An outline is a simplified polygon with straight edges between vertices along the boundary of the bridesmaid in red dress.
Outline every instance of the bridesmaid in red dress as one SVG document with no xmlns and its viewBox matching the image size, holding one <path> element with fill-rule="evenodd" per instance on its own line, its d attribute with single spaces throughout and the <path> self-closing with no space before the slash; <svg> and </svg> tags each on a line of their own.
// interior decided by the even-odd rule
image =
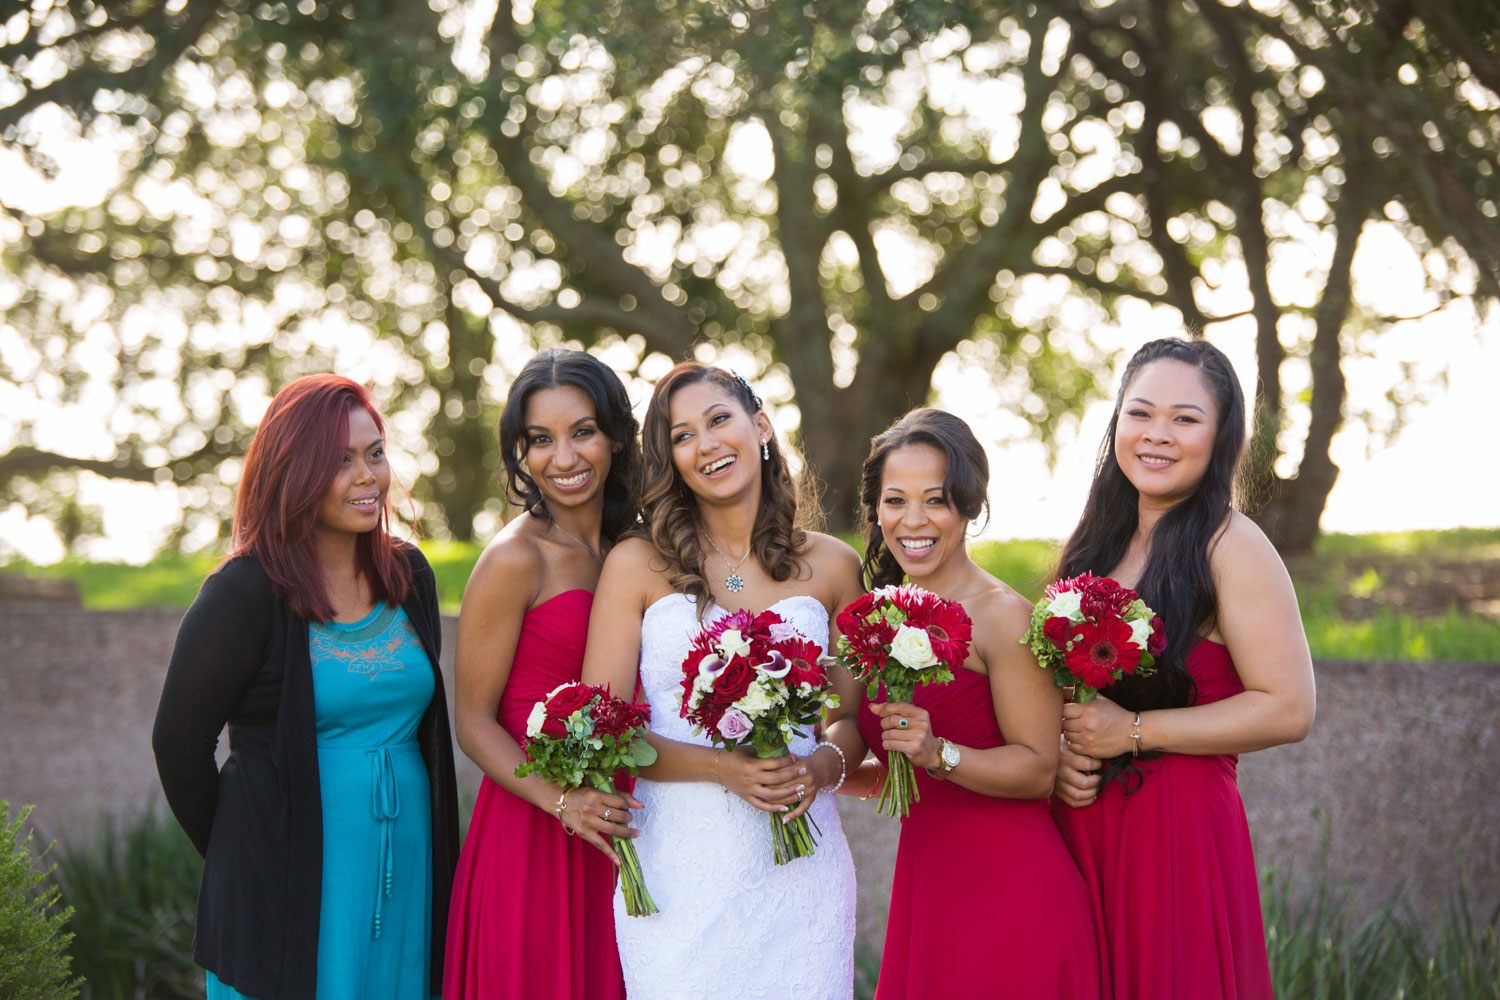
<svg viewBox="0 0 1500 1000">
<path fill-rule="evenodd" d="M 514 382 L 500 422 L 500 447 L 510 497 L 527 511 L 510 522 L 481 555 L 464 591 L 457 640 L 456 729 L 460 747 L 485 773 L 459 860 L 449 916 L 443 995 L 448 1000 L 610 1000 L 625 996 L 613 925 L 614 854 L 606 837 L 636 835 L 629 825 L 634 797 L 583 789 L 565 792 L 539 776 L 516 779 L 527 716 L 536 700 L 580 675 L 592 599 L 606 550 L 637 522 L 637 428 L 623 384 L 611 370 L 585 352 L 548 349 L 529 361 Z"/>
<path fill-rule="evenodd" d="M 915 765 L 919 799 L 902 825 L 876 1000 L 987 996 L 1024 1000 L 1097 1000 L 1100 992 L 1094 926 L 1083 882 L 1048 813 L 1055 771 L 1061 693 L 1018 639 L 1029 626 L 1031 603 L 973 563 L 965 548 L 968 524 L 987 507 L 988 465 L 983 449 L 963 420 L 937 409 L 917 409 L 875 438 L 862 470 L 861 504 L 866 527 L 865 572 L 873 587 L 909 581 L 963 605 L 974 623 L 972 653 L 949 684 L 919 688 L 911 703 L 864 701 L 857 713 L 858 728 L 883 765 L 861 768 L 848 778 L 851 794 L 869 794 L 890 753 L 905 753 Z"/>
<path fill-rule="evenodd" d="M 1244 393 L 1227 357 L 1204 340 L 1161 339 L 1144 345 L 1129 361 L 1084 512 L 1061 557 L 1060 577 L 1092 571 L 1134 588 L 1164 620 L 1168 642 L 1150 678 L 1127 678 L 1087 705 L 1066 705 L 1054 816 L 1088 884 L 1100 929 L 1105 994 L 1117 1000 L 1269 1000 L 1272 995 L 1254 862 L 1245 814 L 1236 783 L 1236 754 L 1304 739 L 1314 719 L 1315 699 L 1312 665 L 1293 589 L 1279 556 L 1257 526 L 1230 506 L 1245 433 Z"/>
</svg>

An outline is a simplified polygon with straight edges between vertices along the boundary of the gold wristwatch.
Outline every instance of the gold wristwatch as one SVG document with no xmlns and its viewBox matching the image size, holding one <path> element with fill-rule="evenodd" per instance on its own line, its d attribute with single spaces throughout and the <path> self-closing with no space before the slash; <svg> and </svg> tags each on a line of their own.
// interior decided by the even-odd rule
<svg viewBox="0 0 1500 1000">
<path fill-rule="evenodd" d="M 939 779 L 943 779 L 958 766 L 961 760 L 961 755 L 958 746 L 945 738 L 939 738 L 940 748 L 939 765 L 936 769 L 930 768 L 926 769 L 930 776 Z"/>
</svg>

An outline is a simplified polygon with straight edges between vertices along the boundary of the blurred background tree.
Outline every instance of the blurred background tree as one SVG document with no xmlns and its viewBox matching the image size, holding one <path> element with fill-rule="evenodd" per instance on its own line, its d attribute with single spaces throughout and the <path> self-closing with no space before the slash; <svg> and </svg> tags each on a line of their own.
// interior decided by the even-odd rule
<svg viewBox="0 0 1500 1000">
<path fill-rule="evenodd" d="M 37 0 L 4 23 L 0 138 L 45 172 L 63 133 L 121 152 L 119 183 L 93 203 L 31 214 L 0 190 L 0 237 L 9 281 L 0 281 L 0 378 L 30 414 L 73 405 L 108 414 L 98 443 L 60 439 L 44 418 L 12 420 L 0 461 L 0 496 L 48 512 L 71 542 L 94 527 L 74 495 L 80 473 L 177 485 L 186 511 L 180 538 L 220 531 L 251 424 L 269 394 L 294 376 L 377 355 L 390 375 L 377 389 L 403 442 L 426 435 L 417 495 L 430 531 L 466 540 L 493 499 L 494 420 L 519 347 L 566 341 L 597 348 L 646 379 L 708 345 L 737 344 L 796 408 L 804 452 L 825 483 L 833 526 L 849 527 L 862 444 L 908 407 L 929 401 L 934 370 L 947 355 L 983 368 L 1050 445 L 1111 371 L 1094 333 L 1128 303 L 1163 306 L 1163 333 L 1252 327 L 1259 374 L 1251 469 L 1262 521 L 1285 552 L 1308 548 L 1336 473 L 1328 444 L 1346 416 L 1342 358 L 1375 351 L 1381 329 L 1401 320 L 1378 285 L 1356 288 L 1356 258 L 1391 254 L 1427 310 L 1500 294 L 1497 177 L 1500 14 L 1480 0 L 1329 4 L 1297 0 L 958 5 L 928 0 L 607 3 Z M 1380 414 L 1354 414 L 1388 437 L 1434 384 L 1403 379 Z"/>
</svg>

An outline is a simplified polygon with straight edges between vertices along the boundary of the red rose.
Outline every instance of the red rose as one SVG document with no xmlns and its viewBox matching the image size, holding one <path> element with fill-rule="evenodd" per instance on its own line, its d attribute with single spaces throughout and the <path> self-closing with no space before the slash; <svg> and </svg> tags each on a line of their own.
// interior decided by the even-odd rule
<svg viewBox="0 0 1500 1000">
<path fill-rule="evenodd" d="M 720 675 L 714 685 L 713 692 L 715 700 L 725 704 L 732 703 L 745 695 L 751 682 L 755 679 L 756 672 L 743 657 L 735 657 L 731 663 Z"/>
<path fill-rule="evenodd" d="M 1043 631 L 1045 638 L 1060 650 L 1066 650 L 1069 642 L 1073 636 L 1074 630 L 1072 623 L 1068 618 L 1060 616 L 1053 616 L 1048 618 L 1044 624 Z"/>
<path fill-rule="evenodd" d="M 557 739 L 561 739 L 567 737 L 567 732 L 564 722 L 565 717 L 556 717 L 549 714 L 540 728 L 540 734 L 546 736 Z"/>
<path fill-rule="evenodd" d="M 1152 618 L 1150 635 L 1147 641 L 1147 649 L 1153 657 L 1158 656 L 1163 652 L 1167 642 L 1161 617 L 1159 615 Z"/>
<path fill-rule="evenodd" d="M 548 716 L 560 719 L 566 719 L 578 710 L 588 705 L 597 693 L 596 689 L 578 682 L 574 682 L 563 687 L 552 694 L 547 700 L 546 709 Z"/>
<path fill-rule="evenodd" d="M 866 626 L 866 618 L 875 610 L 875 598 L 870 594 L 866 593 L 845 607 L 836 617 L 836 625 L 841 635 L 852 635 Z"/>
</svg>

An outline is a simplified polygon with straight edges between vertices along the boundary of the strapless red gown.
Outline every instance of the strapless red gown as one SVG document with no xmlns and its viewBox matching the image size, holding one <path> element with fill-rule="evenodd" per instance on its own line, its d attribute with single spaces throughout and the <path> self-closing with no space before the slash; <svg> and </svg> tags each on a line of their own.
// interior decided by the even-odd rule
<svg viewBox="0 0 1500 1000">
<path fill-rule="evenodd" d="M 1048 813 L 1048 800 L 1014 800 L 981 795 L 950 781 L 936 780 L 917 767 L 916 778 L 920 798 L 902 822 L 876 1000 L 1001 997 L 1011 1000 L 1097 1000 L 1100 994 L 1097 944 L 1086 888 Z M 934 733 L 966 747 L 984 749 L 1003 745 L 986 676 L 960 667 L 950 684 L 918 688 L 913 703 L 929 712 Z M 866 741 L 882 759 L 879 720 L 863 704 L 857 718 Z"/>
<path fill-rule="evenodd" d="M 515 796 L 486 776 L 482 782 L 457 867 L 449 916 L 442 996 L 447 1000 L 611 1000 L 625 997 L 613 923 L 614 867 L 604 855 L 578 837 L 570 837 L 555 817 Z M 499 706 L 498 721 L 513 738 L 523 743 L 526 719 L 534 703 L 560 684 L 579 679 L 593 594 L 585 590 L 570 590 L 545 601 L 525 614 L 513 663 Z"/>
<path fill-rule="evenodd" d="M 1053 815 L 1083 874 L 1099 924 L 1105 996 L 1118 1000 L 1271 1000 L 1272 992 L 1255 867 L 1246 817 L 1236 782 L 1236 755 L 1195 756 L 1170 754 L 1138 764 L 1145 776 L 1136 791 L 1127 796 L 1118 782 L 1110 782 L 1095 802 L 1079 810 L 1055 802 Z M 1197 705 L 1218 701 L 1244 690 L 1225 646 L 1204 639 L 1190 652 L 1186 664 L 1197 685 Z"/>
</svg>

